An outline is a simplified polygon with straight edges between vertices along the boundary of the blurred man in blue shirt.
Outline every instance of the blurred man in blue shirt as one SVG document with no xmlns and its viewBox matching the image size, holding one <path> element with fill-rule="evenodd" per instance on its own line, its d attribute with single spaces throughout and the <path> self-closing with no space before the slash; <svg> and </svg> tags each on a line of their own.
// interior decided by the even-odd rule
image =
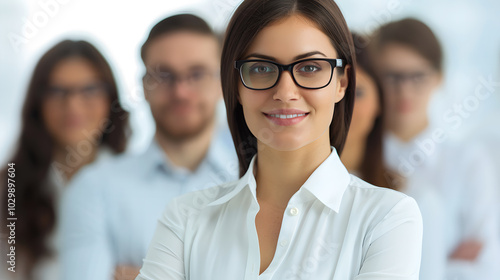
<svg viewBox="0 0 500 280">
<path fill-rule="evenodd" d="M 141 49 L 141 56 L 146 68 L 143 80 L 144 92 L 156 124 L 156 131 L 154 139 L 147 150 L 139 156 L 126 155 L 92 166 L 82 171 L 71 184 L 63 200 L 61 225 L 62 241 L 62 279 L 71 280 L 82 279 L 135 279 L 155 230 L 158 217 L 171 199 L 184 193 L 209 187 L 237 179 L 238 163 L 230 135 L 226 126 L 216 124 L 216 106 L 222 96 L 219 76 L 220 46 L 217 36 L 203 20 L 195 16 L 184 14 L 166 18 L 154 26 Z"/>
</svg>

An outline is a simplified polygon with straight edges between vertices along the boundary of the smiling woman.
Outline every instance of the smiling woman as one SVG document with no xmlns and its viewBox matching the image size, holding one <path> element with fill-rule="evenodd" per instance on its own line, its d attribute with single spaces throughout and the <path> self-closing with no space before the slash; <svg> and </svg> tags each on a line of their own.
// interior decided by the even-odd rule
<svg viewBox="0 0 500 280">
<path fill-rule="evenodd" d="M 399 192 L 373 186 L 349 174 L 339 159 L 348 131 L 354 100 L 354 49 L 351 35 L 336 2 L 325 0 L 253 0 L 243 2 L 235 12 L 228 26 L 222 55 L 221 79 L 229 124 L 239 159 L 241 177 L 238 181 L 182 196 L 170 203 L 160 220 L 138 279 L 370 279 L 418 279 L 422 232 L 421 216 L 414 200 Z"/>
</svg>

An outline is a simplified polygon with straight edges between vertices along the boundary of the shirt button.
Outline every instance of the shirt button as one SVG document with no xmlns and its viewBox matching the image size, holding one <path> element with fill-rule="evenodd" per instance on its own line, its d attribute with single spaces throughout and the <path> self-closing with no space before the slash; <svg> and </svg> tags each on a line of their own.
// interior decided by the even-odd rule
<svg viewBox="0 0 500 280">
<path fill-rule="evenodd" d="M 298 208 L 294 207 L 290 209 L 290 215 L 295 216 L 299 214 L 299 212 Z"/>
<path fill-rule="evenodd" d="M 287 240 L 283 240 L 280 242 L 280 246 L 284 247 L 288 245 L 288 241 Z"/>
</svg>

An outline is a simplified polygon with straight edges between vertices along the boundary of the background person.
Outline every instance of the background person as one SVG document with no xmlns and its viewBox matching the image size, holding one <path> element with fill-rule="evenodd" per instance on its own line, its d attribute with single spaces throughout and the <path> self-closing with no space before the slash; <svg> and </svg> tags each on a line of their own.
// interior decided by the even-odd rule
<svg viewBox="0 0 500 280">
<path fill-rule="evenodd" d="M 487 152 L 474 139 L 459 141 L 448 137 L 446 127 L 437 127 L 428 116 L 428 109 L 431 98 L 442 82 L 443 72 L 443 53 L 439 42 L 430 28 L 420 21 L 409 18 L 387 24 L 381 27 L 376 34 L 373 46 L 376 53 L 378 70 L 382 80 L 386 112 L 385 158 L 388 166 L 397 171 L 406 178 L 406 193 L 420 192 L 422 187 L 433 188 L 442 197 L 445 221 L 444 225 L 448 262 L 446 275 L 447 279 L 496 279 L 500 273 L 497 261 L 500 257 L 498 216 L 500 212 L 498 208 L 497 181 Z M 433 213 L 423 204 L 419 204 L 423 212 Z"/>
<path fill-rule="evenodd" d="M 87 41 L 75 41 L 65 40 L 55 45 L 42 56 L 35 67 L 27 92 L 22 114 L 22 127 L 16 151 L 9 162 L 15 164 L 15 213 L 17 219 L 15 232 L 17 272 L 11 274 L 4 266 L 6 262 L 2 261 L 2 274 L 13 279 L 59 279 L 60 259 L 60 237 L 56 232 L 59 225 L 57 221 L 61 214 L 59 205 L 61 196 L 67 190 L 67 185 L 82 167 L 123 152 L 126 148 L 128 128 L 128 113 L 120 106 L 116 84 L 109 64 L 97 49 Z M 2 201 L 7 201 L 7 184 L 2 190 Z M 2 180 L 7 176 L 5 168 L 0 174 Z"/>
<path fill-rule="evenodd" d="M 144 92 L 156 124 L 156 134 L 148 149 L 141 155 L 126 155 L 100 164 L 86 170 L 74 181 L 64 199 L 62 227 L 63 235 L 63 279 L 132 279 L 136 277 L 157 223 L 157 218 L 170 200 L 179 195 L 236 179 L 237 169 L 237 160 L 231 145 L 229 132 L 226 126 L 216 127 L 216 106 L 221 98 L 221 88 L 219 74 L 220 45 L 217 37 L 204 20 L 194 15 L 180 14 L 163 19 L 153 27 L 141 49 L 141 54 L 146 70 L 143 80 Z"/>
<path fill-rule="evenodd" d="M 445 222 L 443 202 L 437 191 L 424 185 L 411 189 L 406 188 L 404 178 L 386 166 L 383 158 L 384 112 L 385 112 L 382 85 L 380 78 L 377 74 L 375 61 L 369 49 L 371 41 L 367 38 L 353 33 L 353 39 L 356 50 L 356 98 L 353 111 L 353 118 L 343 153 L 341 158 L 349 172 L 357 175 L 371 184 L 388 187 L 406 193 L 417 201 L 421 210 L 423 221 L 423 236 L 422 257 L 420 269 L 420 279 L 433 280 L 445 280 L 445 274 L 447 255 L 444 227 Z"/>
</svg>

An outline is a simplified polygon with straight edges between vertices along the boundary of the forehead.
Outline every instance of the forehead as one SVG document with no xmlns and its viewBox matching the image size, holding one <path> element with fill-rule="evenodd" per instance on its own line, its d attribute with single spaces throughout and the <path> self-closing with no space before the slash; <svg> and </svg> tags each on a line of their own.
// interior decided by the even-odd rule
<svg viewBox="0 0 500 280">
<path fill-rule="evenodd" d="M 388 69 L 399 70 L 403 71 L 408 70 L 424 70 L 428 68 L 432 67 L 429 61 L 412 48 L 408 46 L 398 43 L 389 43 L 380 50 L 380 54 L 379 61 L 382 67 Z"/>
<path fill-rule="evenodd" d="M 189 66 L 198 65 L 215 66 L 218 62 L 220 58 L 220 50 L 217 40 L 213 36 L 190 32 L 176 32 L 176 33 L 164 35 L 153 40 L 148 47 L 146 53 L 146 66 L 152 66 L 158 64 L 168 65 L 169 66 L 178 69 L 182 69 L 189 68 Z"/>
<path fill-rule="evenodd" d="M 73 83 L 86 82 L 94 80 L 98 78 L 99 74 L 97 70 L 91 62 L 84 58 L 78 57 L 74 57 L 70 58 L 67 58 L 57 63 L 53 69 L 50 74 L 50 82 L 58 82 Z"/>
<path fill-rule="evenodd" d="M 330 39 L 315 23 L 301 15 L 292 15 L 272 23 L 261 30 L 252 42 L 244 56 L 254 53 L 262 54 L 274 57 L 279 63 L 288 63 L 292 62 L 293 58 L 298 55 L 314 51 L 320 51 L 330 58 L 336 58 L 337 54 L 333 45 Z"/>
</svg>

